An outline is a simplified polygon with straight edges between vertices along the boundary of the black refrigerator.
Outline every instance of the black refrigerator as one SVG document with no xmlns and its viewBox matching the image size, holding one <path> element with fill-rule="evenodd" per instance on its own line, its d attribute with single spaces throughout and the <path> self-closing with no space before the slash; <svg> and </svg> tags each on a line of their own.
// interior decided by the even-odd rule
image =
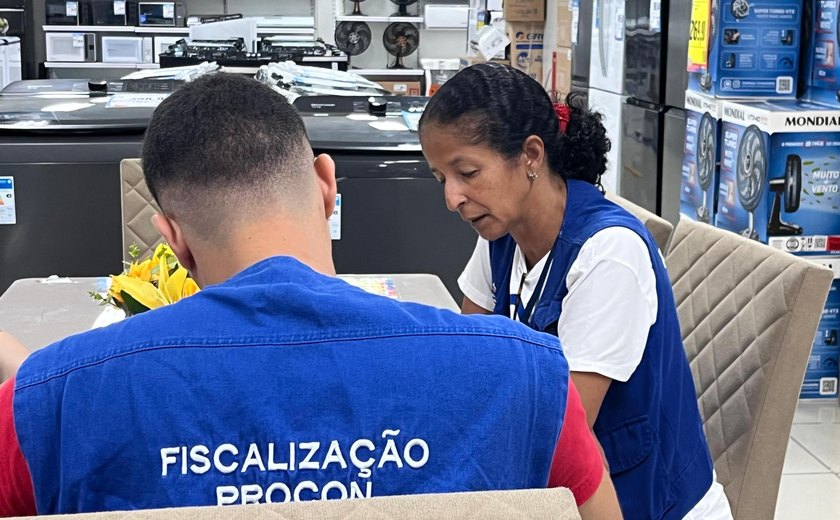
<svg viewBox="0 0 840 520">
<path fill-rule="evenodd" d="M 619 173 L 622 196 L 673 222 L 677 221 L 679 210 L 680 167 L 682 160 L 684 128 L 684 98 L 687 81 L 686 67 L 691 3 L 677 0 L 660 2 L 661 9 L 657 12 L 651 0 L 627 0 L 625 7 L 625 70 L 624 93 L 629 97 L 623 107 L 622 128 L 622 165 Z"/>
</svg>

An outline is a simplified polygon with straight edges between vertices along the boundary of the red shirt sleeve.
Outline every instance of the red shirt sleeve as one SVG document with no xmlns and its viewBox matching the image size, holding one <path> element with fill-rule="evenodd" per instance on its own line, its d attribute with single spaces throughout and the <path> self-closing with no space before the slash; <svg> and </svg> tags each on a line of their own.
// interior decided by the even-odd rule
<svg viewBox="0 0 840 520">
<path fill-rule="evenodd" d="M 563 426 L 553 458 L 549 480 L 549 487 L 567 487 L 572 491 L 578 507 L 588 501 L 599 487 L 605 468 L 598 446 L 586 420 L 586 414 L 575 386 L 570 377 L 569 382 L 567 402 Z"/>
<path fill-rule="evenodd" d="M 14 378 L 0 385 L 0 516 L 4 517 L 13 516 L 35 516 L 36 508 L 33 486 L 27 464 L 20 448 L 15 429 L 13 406 L 14 388 Z"/>
</svg>

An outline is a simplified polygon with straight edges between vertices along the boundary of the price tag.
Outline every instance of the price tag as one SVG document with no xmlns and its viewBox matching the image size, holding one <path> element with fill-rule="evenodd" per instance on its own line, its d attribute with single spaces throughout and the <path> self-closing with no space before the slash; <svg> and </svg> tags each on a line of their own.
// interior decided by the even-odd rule
<svg viewBox="0 0 840 520">
<path fill-rule="evenodd" d="M 115 0 L 113 3 L 113 7 L 114 15 L 126 15 L 126 0 Z"/>
<path fill-rule="evenodd" d="M 74 17 L 78 16 L 78 1 L 66 1 L 65 4 L 65 13 L 67 17 Z"/>
<path fill-rule="evenodd" d="M 14 181 L 13 177 L 5 177 L 0 177 L 0 224 L 16 224 L 15 192 L 14 191 Z"/>
<path fill-rule="evenodd" d="M 341 240 L 341 193 L 336 193 L 336 204 L 333 213 L 328 220 L 330 235 L 332 240 Z"/>
<path fill-rule="evenodd" d="M 162 17 L 165 19 L 173 19 L 175 16 L 175 4 L 171 2 L 169 3 L 164 3 L 162 9 Z"/>
<path fill-rule="evenodd" d="M 649 19 L 650 27 L 651 31 L 656 33 L 661 32 L 661 0 L 650 0 Z"/>
<path fill-rule="evenodd" d="M 85 38 L 83 34 L 74 34 L 72 38 L 72 46 L 75 48 L 83 48 L 85 45 Z"/>
<path fill-rule="evenodd" d="M 573 0 L 571 6 L 572 4 L 571 13 L 571 42 L 573 46 L 576 46 L 578 42 L 578 35 L 579 29 L 580 13 L 579 0 Z"/>
<path fill-rule="evenodd" d="M 710 11 L 709 0 L 694 0 L 692 6 L 692 12 L 689 30 L 688 70 L 694 72 L 707 70 L 708 60 L 710 21 Z"/>
</svg>

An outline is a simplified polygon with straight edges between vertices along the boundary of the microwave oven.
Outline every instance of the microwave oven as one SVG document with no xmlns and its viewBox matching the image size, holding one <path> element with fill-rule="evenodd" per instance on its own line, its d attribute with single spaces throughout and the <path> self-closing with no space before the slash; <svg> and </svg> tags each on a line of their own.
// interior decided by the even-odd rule
<svg viewBox="0 0 840 520">
<path fill-rule="evenodd" d="M 160 63 L 160 54 L 166 53 L 170 46 L 183 39 L 183 36 L 155 36 L 154 38 L 153 53 L 154 63 Z"/>
<path fill-rule="evenodd" d="M 136 63 L 151 62 L 152 54 L 152 37 L 146 37 L 106 36 L 102 36 L 101 41 L 101 48 L 102 62 L 109 63 Z"/>
<path fill-rule="evenodd" d="M 48 62 L 96 62 L 96 35 L 93 33 L 78 33 L 62 32 L 60 33 L 45 33 L 46 49 L 46 57 Z"/>
<path fill-rule="evenodd" d="M 123 26 L 128 25 L 127 21 L 130 8 L 129 2 L 122 0 L 86 0 L 90 5 L 91 16 L 93 25 L 102 26 Z"/>
<path fill-rule="evenodd" d="M 89 25 L 91 22 L 90 9 L 90 5 L 87 1 L 81 0 L 45 0 L 45 19 L 47 25 Z"/>
<path fill-rule="evenodd" d="M 184 25 L 185 8 L 183 3 L 179 2 L 145 2 L 141 1 L 137 3 L 138 15 L 138 26 L 161 26 L 180 27 Z"/>
</svg>

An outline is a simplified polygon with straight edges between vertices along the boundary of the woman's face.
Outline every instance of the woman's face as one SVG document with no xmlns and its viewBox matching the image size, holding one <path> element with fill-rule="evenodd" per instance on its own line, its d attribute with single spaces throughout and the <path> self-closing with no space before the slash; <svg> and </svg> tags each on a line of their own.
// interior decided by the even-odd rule
<svg viewBox="0 0 840 520">
<path fill-rule="evenodd" d="M 421 137 L 422 150 L 433 174 L 443 186 L 445 199 L 448 209 L 459 213 L 462 219 L 470 224 L 483 239 L 494 240 L 505 235 L 521 221 L 522 213 L 530 186 L 527 176 L 525 160 L 508 160 L 486 145 L 470 143 L 468 138 L 450 128 L 433 125 L 424 128 Z"/>
</svg>

